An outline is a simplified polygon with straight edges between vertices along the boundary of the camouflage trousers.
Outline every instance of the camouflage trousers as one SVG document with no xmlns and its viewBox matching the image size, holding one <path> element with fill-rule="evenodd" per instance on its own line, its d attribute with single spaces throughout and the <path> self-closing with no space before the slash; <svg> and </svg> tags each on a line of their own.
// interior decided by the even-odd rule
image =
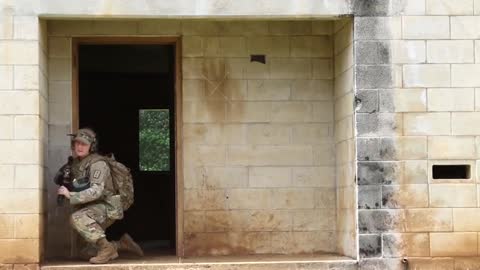
<svg viewBox="0 0 480 270">
<path fill-rule="evenodd" d="M 83 239 L 89 243 L 95 244 L 99 239 L 106 237 L 105 233 L 105 229 L 114 223 L 115 220 L 109 219 L 107 216 L 106 206 L 100 202 L 96 204 L 91 204 L 81 208 L 73 213 L 70 220 L 72 226 L 80 235 Z"/>
</svg>

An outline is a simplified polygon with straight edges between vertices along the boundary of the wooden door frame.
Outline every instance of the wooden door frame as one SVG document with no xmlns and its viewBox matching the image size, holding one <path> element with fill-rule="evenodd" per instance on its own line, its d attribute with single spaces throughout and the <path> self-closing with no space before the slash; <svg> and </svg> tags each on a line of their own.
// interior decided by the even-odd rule
<svg viewBox="0 0 480 270">
<path fill-rule="evenodd" d="M 125 45 L 138 44 L 175 45 L 175 68 L 174 101 L 175 153 L 175 189 L 176 237 L 176 256 L 184 256 L 183 239 L 183 192 L 184 188 L 183 169 L 183 156 L 182 129 L 183 125 L 182 106 L 182 79 L 181 72 L 182 54 L 181 37 L 177 36 L 145 37 L 119 36 L 96 36 L 92 37 L 72 37 L 72 129 L 73 133 L 79 129 L 79 89 L 78 66 L 78 49 L 79 45 L 88 44 L 96 45 L 107 44 L 127 44 Z"/>
</svg>

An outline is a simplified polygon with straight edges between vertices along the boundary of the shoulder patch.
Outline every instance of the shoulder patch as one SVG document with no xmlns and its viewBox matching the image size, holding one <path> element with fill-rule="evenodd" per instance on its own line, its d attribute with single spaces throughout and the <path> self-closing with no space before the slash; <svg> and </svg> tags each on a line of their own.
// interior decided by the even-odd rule
<svg viewBox="0 0 480 270">
<path fill-rule="evenodd" d="M 93 176 L 93 178 L 98 179 L 100 177 L 101 173 L 101 171 L 99 170 L 95 170 Z"/>
</svg>

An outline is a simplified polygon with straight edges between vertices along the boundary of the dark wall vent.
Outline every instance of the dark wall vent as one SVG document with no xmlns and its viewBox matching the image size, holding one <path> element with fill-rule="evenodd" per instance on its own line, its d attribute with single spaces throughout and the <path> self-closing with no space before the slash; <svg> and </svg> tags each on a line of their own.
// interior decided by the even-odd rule
<svg viewBox="0 0 480 270">
<path fill-rule="evenodd" d="M 470 179 L 471 175 L 470 174 L 470 165 L 458 164 L 460 165 L 433 165 L 432 168 L 432 173 L 433 179 Z"/>
</svg>

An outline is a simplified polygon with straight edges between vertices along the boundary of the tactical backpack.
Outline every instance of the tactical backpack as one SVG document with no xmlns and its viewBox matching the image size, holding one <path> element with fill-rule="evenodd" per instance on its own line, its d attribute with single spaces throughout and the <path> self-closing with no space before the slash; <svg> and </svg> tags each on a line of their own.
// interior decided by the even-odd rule
<svg viewBox="0 0 480 270">
<path fill-rule="evenodd" d="M 97 161 L 103 160 L 107 163 L 110 169 L 112 180 L 113 187 L 116 193 L 120 195 L 123 211 L 125 211 L 133 204 L 134 200 L 134 193 L 133 178 L 131 174 L 130 169 L 123 164 L 115 160 L 114 155 L 108 156 L 103 156 L 97 155 L 99 157 L 89 163 L 91 164 Z"/>
</svg>

